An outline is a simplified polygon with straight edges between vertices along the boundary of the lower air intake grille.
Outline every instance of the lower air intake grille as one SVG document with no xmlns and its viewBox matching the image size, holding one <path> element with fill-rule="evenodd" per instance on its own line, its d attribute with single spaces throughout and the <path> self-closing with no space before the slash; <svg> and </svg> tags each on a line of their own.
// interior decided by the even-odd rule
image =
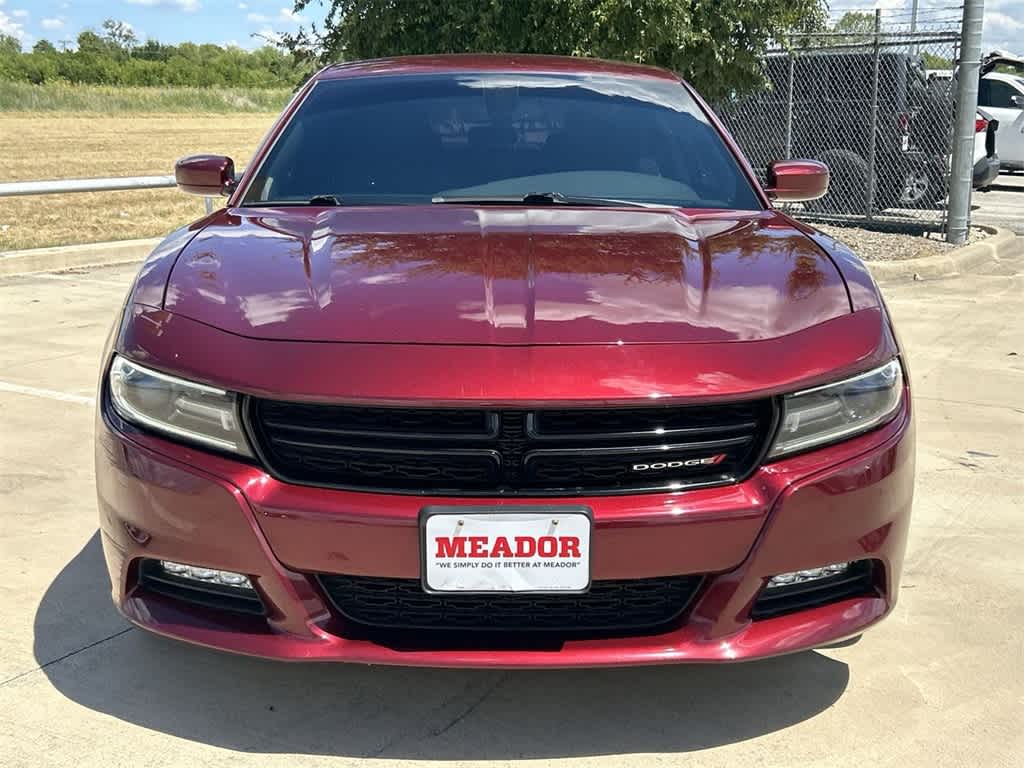
<svg viewBox="0 0 1024 768">
<path fill-rule="evenodd" d="M 143 559 L 139 569 L 139 586 L 147 593 L 162 595 L 177 600 L 213 609 L 259 615 L 266 613 L 262 600 L 253 589 L 243 589 L 212 583 L 204 583 L 179 577 L 165 571 L 157 560 Z"/>
<path fill-rule="evenodd" d="M 648 631 L 667 624 L 679 617 L 687 607 L 701 582 L 701 576 L 680 576 L 630 580 L 594 581 L 589 592 L 581 594 L 522 595 L 516 594 L 470 595 L 425 593 L 418 580 L 335 575 L 321 575 L 318 579 L 337 611 L 349 620 L 370 628 L 404 630 L 554 631 L 592 634 Z"/>
<path fill-rule="evenodd" d="M 766 619 L 829 604 L 856 597 L 875 596 L 879 595 L 877 575 L 878 569 L 874 560 L 866 560 L 853 563 L 847 571 L 837 575 L 802 583 L 764 589 L 755 602 L 750 616 L 755 620 Z"/>
</svg>

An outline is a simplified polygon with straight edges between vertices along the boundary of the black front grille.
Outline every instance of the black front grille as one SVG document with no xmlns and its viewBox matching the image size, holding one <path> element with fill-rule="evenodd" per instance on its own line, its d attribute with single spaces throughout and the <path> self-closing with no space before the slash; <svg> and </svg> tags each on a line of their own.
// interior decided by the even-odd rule
<svg viewBox="0 0 1024 768">
<path fill-rule="evenodd" d="M 449 495 L 510 495 L 543 496 L 640 492 L 724 484 L 743 479 L 756 468 L 774 428 L 775 410 L 772 400 L 700 406 L 507 410 L 386 408 L 311 404 L 248 398 L 244 414 L 258 452 L 272 474 L 293 483 L 373 491 Z"/>
<path fill-rule="evenodd" d="M 487 632 L 548 631 L 597 634 L 649 631 L 670 624 L 682 615 L 701 583 L 701 576 L 678 576 L 644 579 L 593 582 L 589 592 L 582 594 L 437 594 L 425 592 L 418 580 L 336 575 L 321 575 L 318 580 L 337 611 L 348 620 L 372 629 L 431 631 L 473 630 Z"/>
</svg>

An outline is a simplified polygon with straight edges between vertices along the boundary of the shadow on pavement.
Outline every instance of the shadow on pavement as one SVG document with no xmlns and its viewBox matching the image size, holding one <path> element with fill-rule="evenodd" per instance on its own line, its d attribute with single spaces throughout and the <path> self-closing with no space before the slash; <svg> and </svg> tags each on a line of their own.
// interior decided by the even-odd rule
<svg viewBox="0 0 1024 768">
<path fill-rule="evenodd" d="M 1013 191 L 1013 193 L 1024 193 L 1024 186 L 1017 184 L 999 183 L 998 181 L 994 181 L 983 189 L 978 189 L 975 191 Z"/>
<path fill-rule="evenodd" d="M 546 758 L 641 752 L 666 753 L 693 751 L 752 738 L 804 721 L 832 705 L 845 690 L 849 677 L 847 665 L 813 652 L 758 662 L 721 666 L 679 666 L 606 670 L 529 671 L 473 671 L 425 670 L 333 664 L 287 664 L 231 656 L 158 638 L 135 629 L 53 664 L 52 637 L 74 634 L 77 622 L 68 618 L 69 607 L 85 605 L 100 611 L 97 595 L 109 605 L 107 580 L 97 533 L 49 586 L 35 618 L 36 657 L 55 688 L 77 704 L 143 727 L 193 741 L 245 752 L 294 753 L 440 760 Z M 82 647 L 96 640 L 83 637 Z"/>
</svg>

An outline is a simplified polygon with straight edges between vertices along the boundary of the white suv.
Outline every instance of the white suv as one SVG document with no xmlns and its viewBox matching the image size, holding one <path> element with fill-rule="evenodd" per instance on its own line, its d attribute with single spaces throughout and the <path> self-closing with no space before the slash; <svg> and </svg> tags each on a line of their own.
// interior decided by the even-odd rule
<svg viewBox="0 0 1024 768">
<path fill-rule="evenodd" d="M 1005 170 L 1024 170 L 1024 76 L 1002 72 L 988 71 L 980 80 L 978 103 L 979 108 L 999 121 L 998 148 L 1001 166 Z M 990 70 L 998 63 L 1012 63 L 1019 66 L 1024 64 L 1024 60 L 1002 54 L 995 60 L 996 54 L 992 54 L 985 62 Z"/>
</svg>

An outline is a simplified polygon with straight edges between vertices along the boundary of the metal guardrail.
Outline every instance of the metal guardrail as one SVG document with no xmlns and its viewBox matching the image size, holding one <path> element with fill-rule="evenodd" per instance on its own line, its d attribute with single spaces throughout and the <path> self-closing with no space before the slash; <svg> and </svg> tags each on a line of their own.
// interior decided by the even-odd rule
<svg viewBox="0 0 1024 768">
<path fill-rule="evenodd" d="M 167 176 L 149 176 L 33 181 L 0 183 L 0 198 L 6 197 L 87 192 L 102 192 L 144 189 L 172 188 L 176 186 L 174 175 Z"/>
<path fill-rule="evenodd" d="M 74 193 L 123 191 L 172 188 L 176 187 L 175 175 L 156 176 L 119 177 L 12 182 L 0 183 L 0 198 L 8 197 Z M 205 211 L 211 214 L 215 207 L 214 197 L 204 197 Z"/>
</svg>

